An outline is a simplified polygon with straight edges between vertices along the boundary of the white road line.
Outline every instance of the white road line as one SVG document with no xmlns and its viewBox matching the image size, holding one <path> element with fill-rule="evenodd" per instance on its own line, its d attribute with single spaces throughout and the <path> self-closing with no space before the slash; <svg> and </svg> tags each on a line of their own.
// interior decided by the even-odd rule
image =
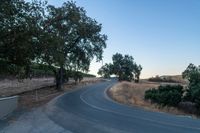
<svg viewBox="0 0 200 133">
<path fill-rule="evenodd" d="M 145 118 L 135 116 L 123 114 L 124 113 L 117 112 L 112 110 L 106 109 L 99 107 L 96 106 L 87 102 L 83 97 L 83 95 L 84 95 L 89 91 L 91 90 L 89 89 L 85 91 L 81 94 L 80 93 L 80 98 L 83 102 L 91 107 L 96 109 L 99 110 L 107 112 L 116 114 L 121 115 L 127 117 L 129 117 L 143 120 L 152 122 L 165 125 L 178 127 L 191 129 L 200 130 L 200 128 L 188 126 L 184 126 L 176 124 L 173 124 L 165 122 L 158 121 Z M 108 88 L 104 90 L 106 90 L 109 88 L 107 87 Z"/>
</svg>

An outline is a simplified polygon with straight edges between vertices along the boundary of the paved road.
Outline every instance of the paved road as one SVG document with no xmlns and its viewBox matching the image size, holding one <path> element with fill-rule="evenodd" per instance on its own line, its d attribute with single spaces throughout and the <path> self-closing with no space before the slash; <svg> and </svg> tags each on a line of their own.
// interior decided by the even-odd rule
<svg viewBox="0 0 200 133">
<path fill-rule="evenodd" d="M 42 107 L 40 108 L 32 109 L 31 111 L 23 112 L 18 112 L 21 114 L 16 114 L 16 112 L 15 112 L 14 116 L 11 117 L 10 120 L 4 119 L 6 120 L 0 120 L 0 133 L 71 133 L 71 132 L 51 121 L 44 112 L 44 108 Z"/>
<path fill-rule="evenodd" d="M 163 113 L 159 113 L 147 111 L 136 107 L 130 107 L 116 103 L 109 99 L 105 93 L 106 89 L 111 86 L 116 82 L 114 81 L 110 81 L 106 82 L 100 83 L 94 85 L 88 86 L 83 89 L 66 94 L 60 97 L 55 101 L 51 103 L 47 107 L 46 112 L 49 118 L 54 121 L 58 125 L 75 133 L 136 133 L 200 133 L 200 120 L 186 117 L 182 117 Z"/>
</svg>

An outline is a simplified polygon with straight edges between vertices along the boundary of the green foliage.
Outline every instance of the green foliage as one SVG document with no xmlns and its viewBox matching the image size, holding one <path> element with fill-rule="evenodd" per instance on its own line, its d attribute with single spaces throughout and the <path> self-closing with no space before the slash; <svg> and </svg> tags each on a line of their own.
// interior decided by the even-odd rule
<svg viewBox="0 0 200 133">
<path fill-rule="evenodd" d="M 80 82 L 83 78 L 83 74 L 80 72 L 73 72 L 72 76 L 75 81 L 76 82 Z"/>
<path fill-rule="evenodd" d="M 140 75 L 142 70 L 143 69 L 141 65 L 137 65 L 135 62 L 134 72 L 135 76 L 135 82 L 138 83 L 140 79 Z"/>
<path fill-rule="evenodd" d="M 76 6 L 75 2 L 62 3 L 64 4 L 60 7 L 48 6 L 47 8 L 48 16 L 45 23 L 44 28 L 44 37 L 41 41 L 43 45 L 42 49 L 43 49 L 41 56 L 41 61 L 59 68 L 56 72 L 56 70 L 53 71 L 58 79 L 57 81 L 62 80 L 62 69 L 64 68 L 71 71 L 83 71 L 87 72 L 89 68 L 90 63 L 93 58 L 96 57 L 97 61 L 101 60 L 102 58 L 103 49 L 106 47 L 106 43 L 107 37 L 106 35 L 100 33 L 102 26 L 95 20 L 91 18 L 86 15 L 86 11 L 81 7 Z M 76 81 L 78 74 L 74 74 L 75 79 Z M 60 86 L 63 82 L 59 82 Z"/>
<path fill-rule="evenodd" d="M 54 73 L 53 73 L 51 68 L 47 65 L 43 64 L 39 64 L 36 63 L 32 64 L 31 69 L 31 77 L 43 77 L 54 76 Z"/>
<path fill-rule="evenodd" d="M 29 77 L 29 78 L 34 77 L 39 77 L 50 76 L 54 76 L 53 72 L 52 71 L 49 67 L 48 65 L 34 63 L 30 66 L 30 70 L 26 71 L 24 70 L 27 68 L 20 67 L 14 64 L 11 65 L 10 63 L 0 60 L 0 68 L 3 68 L 1 69 L 0 70 L 0 75 L 8 76 L 12 76 L 17 77 L 21 79 Z M 30 72 L 28 73 L 25 72 Z"/>
<path fill-rule="evenodd" d="M 123 56 L 122 54 L 116 53 L 115 56 L 114 54 L 112 58 L 113 62 L 113 74 L 117 75 L 118 76 L 120 81 L 123 80 L 131 81 L 133 78 L 133 74 L 134 64 L 133 60 L 134 60 L 132 56 L 127 55 Z"/>
<path fill-rule="evenodd" d="M 175 107 L 181 102 L 184 90 L 183 92 L 183 86 L 178 85 L 176 86 L 172 86 L 168 85 L 166 86 L 159 86 L 159 88 L 157 89 L 151 89 L 146 91 L 145 94 L 145 99 L 150 100 L 153 102 L 158 104 L 162 106 L 175 106 Z"/>
<path fill-rule="evenodd" d="M 12 65 L 7 62 L 7 61 L 0 60 L 0 75 L 8 75 L 9 74 L 14 75 L 17 68 L 16 69 L 16 65 L 12 64 Z"/>
<path fill-rule="evenodd" d="M 138 83 L 140 79 L 140 76 L 142 68 L 141 65 L 137 65 L 134 61 L 133 57 L 128 55 L 123 55 L 119 53 L 117 53 L 112 57 L 113 63 L 107 64 L 106 64 L 100 68 L 98 74 L 103 76 L 104 77 L 108 78 L 113 74 L 117 75 L 120 81 L 124 80 L 128 81 L 135 80 L 136 83 Z"/>
<path fill-rule="evenodd" d="M 200 66 L 196 66 L 193 64 L 189 64 L 189 65 L 186 70 L 182 73 L 183 78 L 187 79 L 191 84 L 198 84 L 200 81 Z"/>
<path fill-rule="evenodd" d="M 83 77 L 91 78 L 95 78 L 96 76 L 92 74 L 84 73 L 82 73 Z"/>
<path fill-rule="evenodd" d="M 76 6 L 74 2 L 63 3 L 61 7 L 48 6 L 47 9 L 49 15 L 48 16 L 45 25 L 45 32 L 48 36 L 43 40 L 43 48 L 45 49 L 42 57 L 42 61 L 52 64 L 52 61 L 55 66 L 59 67 L 63 66 L 68 69 L 74 69 L 75 71 L 80 70 L 84 71 L 88 71 L 91 60 L 95 57 L 101 61 L 102 57 L 103 50 L 106 46 L 105 42 L 107 38 L 106 35 L 101 34 L 101 24 L 98 24 L 95 20 L 91 18 L 86 15 L 86 11 L 81 7 Z M 48 45 L 52 46 L 49 50 Z M 46 39 L 49 40 L 50 41 L 46 41 Z M 55 43 L 56 45 L 52 44 Z"/>
<path fill-rule="evenodd" d="M 2 71 L 8 72 L 11 74 L 15 73 L 15 75 L 23 75 L 22 78 L 27 77 L 33 69 L 35 73 L 42 73 L 43 70 L 32 68 L 34 63 L 43 64 L 47 64 L 53 72 L 59 89 L 64 81 L 63 76 L 67 77 L 64 69 L 72 71 L 82 71 L 87 72 L 91 61 L 96 57 L 97 61 L 102 60 L 103 49 L 106 48 L 107 35 L 101 34 L 102 25 L 95 20 L 87 16 L 86 11 L 81 7 L 76 6 L 75 2 L 69 2 L 65 3 L 60 7 L 55 7 L 39 0 L 34 0 L 31 2 L 27 2 L 23 0 L 1 0 L 0 5 L 0 61 L 6 62 L 1 65 Z M 74 74 L 79 77 L 82 77 L 78 74 Z"/>
<path fill-rule="evenodd" d="M 135 82 L 139 82 L 139 79 L 142 68 L 141 65 L 137 65 L 134 61 L 134 58 L 132 56 L 126 55 L 124 56 L 118 53 L 117 52 L 114 56 L 113 54 L 113 74 L 118 75 L 119 79 L 120 80 L 124 80 L 128 81 L 135 80 Z"/>
<path fill-rule="evenodd" d="M 186 94 L 184 98 L 185 101 L 190 101 L 196 103 L 197 106 L 200 110 L 200 66 L 198 66 L 198 67 L 193 64 L 190 64 L 187 68 L 182 74 L 183 78 L 184 78 L 188 79 L 189 83 L 188 88 L 186 91 Z"/>
<path fill-rule="evenodd" d="M 16 74 L 23 73 L 19 75 L 25 75 L 28 74 L 33 60 L 35 59 L 37 55 L 38 43 L 36 43 L 36 41 L 38 30 L 38 22 L 34 20 L 39 20 L 41 14 L 40 10 L 42 7 L 42 3 L 35 1 L 31 4 L 26 2 L 22 0 L 2 0 L 0 3 L 0 36 L 0 60 L 7 62 L 6 66 L 9 67 L 13 67 L 18 69 L 7 70 L 12 74 Z"/>
<path fill-rule="evenodd" d="M 98 74 L 105 78 L 110 78 L 110 76 L 112 73 L 112 69 L 113 65 L 111 64 L 107 64 L 107 63 L 99 69 Z"/>
</svg>

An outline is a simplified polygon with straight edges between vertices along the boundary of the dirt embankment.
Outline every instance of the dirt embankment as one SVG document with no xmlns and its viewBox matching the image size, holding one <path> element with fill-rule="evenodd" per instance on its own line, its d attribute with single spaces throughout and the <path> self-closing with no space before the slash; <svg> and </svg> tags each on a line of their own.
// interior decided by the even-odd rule
<svg viewBox="0 0 200 133">
<path fill-rule="evenodd" d="M 32 79 L 25 79 L 21 81 L 20 81 L 17 79 L 5 79 L 0 81 L 0 97 L 2 97 L 14 95 L 29 91 L 36 90 L 34 89 L 42 88 L 48 86 L 52 86 L 56 83 L 54 83 L 54 78 L 34 78 Z"/>
<path fill-rule="evenodd" d="M 30 80 L 29 79 L 22 81 L 24 82 L 19 82 L 16 80 L 9 80 L 7 79 L 0 81 L 0 96 L 5 96 L 18 95 L 19 97 L 19 108 L 31 109 L 32 108 L 40 106 L 45 104 L 55 97 L 64 93 L 68 91 L 70 91 L 79 87 L 95 83 L 100 82 L 103 80 L 100 78 L 84 78 L 81 82 L 77 84 L 76 85 L 74 81 L 67 82 L 69 83 L 64 84 L 62 92 L 55 89 L 55 87 L 54 78 L 39 78 Z"/>
<path fill-rule="evenodd" d="M 114 86 L 108 91 L 108 95 L 114 100 L 120 103 L 125 104 L 131 106 L 136 106 L 141 107 L 148 110 L 162 112 L 170 113 L 180 115 L 186 115 L 186 113 L 173 107 L 166 107 L 162 108 L 156 104 L 152 104 L 150 101 L 146 101 L 144 98 L 145 94 L 145 91 L 151 88 L 156 88 L 161 84 L 159 83 L 147 82 L 143 82 L 138 84 L 130 82 L 120 82 Z"/>
<path fill-rule="evenodd" d="M 57 96 L 62 94 L 66 92 L 73 91 L 71 90 L 77 89 L 83 86 L 90 85 L 88 84 L 93 84 L 98 82 L 102 82 L 103 80 L 99 78 L 86 78 L 79 83 L 75 84 L 75 82 L 69 82 L 65 84 L 64 84 L 62 92 L 55 89 L 55 86 L 45 87 L 22 93 L 18 96 L 20 96 L 19 103 L 20 106 L 18 107 L 27 108 L 32 108 L 40 106 L 45 104 Z"/>
</svg>

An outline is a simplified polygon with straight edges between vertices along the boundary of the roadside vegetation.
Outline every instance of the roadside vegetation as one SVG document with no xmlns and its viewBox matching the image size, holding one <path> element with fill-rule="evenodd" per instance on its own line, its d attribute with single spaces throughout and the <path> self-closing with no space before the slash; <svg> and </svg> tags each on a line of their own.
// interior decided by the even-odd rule
<svg viewBox="0 0 200 133">
<path fill-rule="evenodd" d="M 54 73 L 52 71 L 49 67 L 48 65 L 41 64 L 35 63 L 34 62 L 31 66 L 30 74 L 28 78 L 30 79 L 35 78 L 43 78 L 54 77 Z M 96 76 L 91 74 L 85 73 L 78 71 L 64 71 L 64 76 L 65 80 L 66 80 L 70 78 L 71 79 L 75 79 L 73 80 L 79 79 L 79 81 L 84 77 L 96 77 Z M 7 69 L 5 65 L 5 69 L 2 69 L 0 71 L 0 80 L 3 80 L 7 78 L 8 79 L 14 79 L 12 80 L 18 79 L 18 81 L 22 81 L 26 78 L 24 77 L 25 78 L 16 77 L 16 75 L 14 75 L 14 72 L 11 72 L 15 70 L 8 70 L 8 67 Z M 2 68 L 3 68 L 5 62 L 0 61 L 1 67 Z M 16 69 L 15 66 L 12 66 L 12 69 Z"/>
<path fill-rule="evenodd" d="M 149 82 L 145 80 L 141 80 L 140 83 L 138 83 L 123 81 L 118 83 L 110 89 L 107 92 L 110 97 L 114 100 L 120 103 L 125 104 L 129 106 L 135 106 L 146 109 L 147 110 L 158 112 L 163 112 L 175 114 L 179 115 L 183 115 L 188 114 L 175 107 L 169 106 L 161 106 L 155 103 L 150 102 L 149 100 L 145 100 L 144 95 L 145 97 L 145 91 L 149 90 L 149 88 L 156 88 L 161 84 L 157 82 L 154 83 L 150 82 Z"/>
<path fill-rule="evenodd" d="M 123 82 L 119 83 L 110 89 L 108 92 L 111 98 L 121 103 L 123 103 L 129 105 L 139 106 L 149 110 L 165 112 L 169 112 L 175 114 L 179 114 L 183 115 L 188 114 L 195 115 L 199 116 L 200 112 L 200 92 L 200 67 L 192 64 L 190 64 L 187 68 L 182 74 L 182 79 L 179 81 L 175 83 L 176 82 L 167 82 L 159 81 L 161 82 L 156 81 L 154 82 L 147 80 L 142 80 L 141 83 L 137 84 L 130 82 Z M 188 81 L 186 82 L 182 82 L 186 80 Z M 179 77 L 181 76 L 177 76 L 175 77 Z"/>
<path fill-rule="evenodd" d="M 132 56 L 128 55 L 123 55 L 119 53 L 117 53 L 113 55 L 112 60 L 114 62 L 107 64 L 107 63 L 99 69 L 98 74 L 104 77 L 105 78 L 110 78 L 111 75 L 115 75 L 117 76 L 119 81 L 130 81 L 134 80 L 137 84 L 138 83 L 140 79 L 140 75 L 142 70 L 142 66 L 141 65 L 137 65 Z"/>
<path fill-rule="evenodd" d="M 182 101 L 182 97 L 184 92 L 183 90 L 183 86 L 179 85 L 168 85 L 164 86 L 159 86 L 158 88 L 154 88 L 146 91 L 145 94 L 145 99 L 149 100 L 150 98 L 151 102 L 157 103 L 162 106 L 174 106 L 174 107 L 178 106 L 178 104 Z"/>
<path fill-rule="evenodd" d="M 186 108 L 193 108 L 196 110 L 191 112 L 195 112 L 196 114 L 200 114 L 200 67 L 192 64 L 190 64 L 187 68 L 182 74 L 183 78 L 187 79 L 190 82 L 184 90 L 182 86 L 159 86 L 158 89 L 154 88 L 146 91 L 145 94 L 145 99 L 150 99 L 152 103 L 153 102 L 156 103 L 162 106 L 171 106 L 183 108 L 182 106 L 188 104 L 188 107 L 184 107 L 186 112 L 188 109 Z M 193 107 L 189 107 L 192 105 L 193 105 Z"/>
<path fill-rule="evenodd" d="M 112 88 L 108 90 L 108 95 L 113 99 L 118 102 L 129 105 L 133 105 L 147 107 L 149 103 L 144 100 L 144 97 L 145 91 L 149 89 L 149 88 L 153 88 L 158 87 L 159 84 L 157 83 L 151 83 L 142 81 L 139 83 L 130 82 L 126 81 L 122 81 L 113 86 Z"/>
</svg>

